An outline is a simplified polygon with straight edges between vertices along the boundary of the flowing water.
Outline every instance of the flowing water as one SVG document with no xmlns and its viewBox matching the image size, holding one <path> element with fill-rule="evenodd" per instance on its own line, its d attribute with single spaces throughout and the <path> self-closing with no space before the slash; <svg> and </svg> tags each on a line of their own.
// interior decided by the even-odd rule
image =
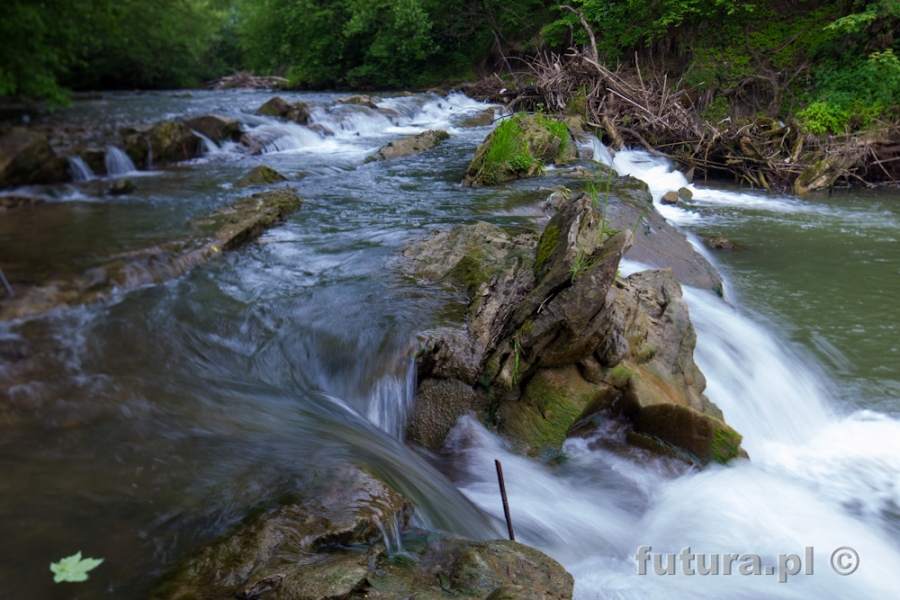
<svg viewBox="0 0 900 600">
<path fill-rule="evenodd" d="M 211 113 L 232 115 L 261 143 L 263 154 L 246 157 L 236 145 L 207 143 L 204 158 L 135 178 L 137 192 L 120 198 L 100 195 L 95 181 L 27 191 L 46 196 L 47 204 L 0 213 L 0 262 L 11 279 L 33 273 L 82 272 L 108 255 L 185 236 L 188 221 L 246 194 L 231 184 L 253 166 L 264 163 L 289 176 L 305 204 L 295 216 L 256 243 L 164 284 L 123 292 L 112 302 L 0 326 L 0 343 L 28 342 L 32 370 L 0 362 L 0 535 L 0 588 L 8 598 L 141 598 L 164 569 L 196 546 L 213 539 L 265 501 L 314 489 L 330 467 L 350 460 L 367 466 L 416 502 L 422 523 L 479 539 L 504 536 L 492 460 L 502 459 L 518 538 L 556 557 L 575 575 L 578 598 L 890 598 L 900 590 L 900 370 L 898 359 L 900 196 L 893 192 L 843 192 L 800 200 L 697 185 L 691 210 L 659 207 L 666 217 L 693 233 L 725 235 L 746 248 L 714 257 L 725 277 L 729 305 L 701 290 L 684 290 L 698 334 L 696 358 L 708 381 L 707 393 L 744 437 L 752 461 L 695 472 L 660 458 L 637 463 L 582 438 L 567 441 L 566 460 L 553 467 L 518 458 L 472 417 L 457 424 L 442 461 L 423 456 L 402 444 L 403 422 L 414 393 L 411 359 L 416 333 L 459 318 L 463 301 L 453 290 L 410 280 L 396 269 L 397 249 L 436 226 L 483 219 L 517 230 L 535 228 L 536 203 L 557 183 L 575 184 L 555 170 L 548 177 L 477 191 L 458 186 L 469 157 L 490 128 L 463 129 L 459 124 L 485 107 L 459 95 L 385 98 L 382 111 L 335 103 L 331 94 L 287 94 L 286 99 L 313 102 L 311 129 L 252 115 L 270 94 L 238 91 L 178 97 L 126 94 L 78 103 L 60 117 L 74 123 L 104 120 L 112 127 Z M 770 566 L 783 554 L 814 548 L 815 572 L 780 583 L 772 576 L 638 575 L 634 555 L 641 545 L 662 553 L 756 553 Z M 391 139 L 433 128 L 447 128 L 452 138 L 423 155 L 390 162 L 364 163 L 365 158 Z M 661 161 L 636 152 L 621 152 L 613 166 L 647 180 L 656 197 L 687 182 Z M 53 584 L 48 563 L 78 551 L 107 560 L 84 584 Z M 841 578 L 828 567 L 831 551 L 851 545 L 861 555 L 858 572 Z M 108 172 L 119 175 L 134 169 L 107 156 Z M 612 426 L 602 436 L 623 435 Z"/>
</svg>

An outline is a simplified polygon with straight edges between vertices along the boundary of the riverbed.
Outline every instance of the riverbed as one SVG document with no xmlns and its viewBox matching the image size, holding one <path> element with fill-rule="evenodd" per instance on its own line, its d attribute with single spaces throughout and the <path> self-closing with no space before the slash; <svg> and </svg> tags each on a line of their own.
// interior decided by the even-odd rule
<svg viewBox="0 0 900 600">
<path fill-rule="evenodd" d="M 541 213 L 537 206 L 555 185 L 580 186 L 562 170 L 493 188 L 472 189 L 459 186 L 468 161 L 491 127 L 463 128 L 461 123 L 486 107 L 461 95 L 386 96 L 377 103 L 391 112 L 335 103 L 336 94 L 283 94 L 313 106 L 311 120 L 332 134 L 253 115 L 272 94 L 258 91 L 112 95 L 77 102 L 51 119 L 112 127 L 213 113 L 230 115 L 266 141 L 262 155 L 247 156 L 237 144 L 211 145 L 202 159 L 128 175 L 137 191 L 117 198 L 100 193 L 113 177 L 25 191 L 45 197 L 46 203 L 0 213 L 0 261 L 6 274 L 82 272 L 113 254 L 181 238 L 192 220 L 247 194 L 232 184 L 249 169 L 262 163 L 282 172 L 305 203 L 298 213 L 255 243 L 164 283 L 121 292 L 110 302 L 0 325 L 0 340 L 26 345 L 30 368 L 0 364 L 0 585 L 8 598 L 142 598 L 168 566 L 274 498 L 303 496 L 329 466 L 351 460 L 366 465 L 416 502 L 421 525 L 479 538 L 503 537 L 502 512 L 491 465 L 495 457 L 503 461 L 518 538 L 552 555 L 575 575 L 577 598 L 890 598 L 900 586 L 900 310 L 900 194 L 895 190 L 844 190 L 800 200 L 694 181 L 692 206 L 657 208 L 690 235 L 723 235 L 739 245 L 737 251 L 705 252 L 724 274 L 726 302 L 706 291 L 684 289 L 698 335 L 696 360 L 708 379 L 707 393 L 743 437 L 751 461 L 689 473 L 663 460 L 640 464 L 572 438 L 559 465 L 546 466 L 515 456 L 474 418 L 459 423 L 441 460 L 403 444 L 404 420 L 415 392 L 411 361 L 417 333 L 458 319 L 465 302 L 453 289 L 414 281 L 397 268 L 399 249 L 438 226 L 485 220 L 515 230 L 537 230 Z M 775 565 L 778 555 L 814 548 L 815 571 L 780 584 L 775 576 L 638 576 L 634 553 L 645 544 L 655 552 L 756 553 Z M 687 183 L 670 166 L 639 151 L 618 153 L 612 167 L 648 181 L 655 197 Z M 406 135 L 440 127 L 451 139 L 423 154 L 393 161 L 365 163 L 381 145 Z M 77 552 L 106 560 L 84 584 L 54 584 L 48 563 Z M 828 565 L 832 551 L 846 545 L 858 552 L 861 566 L 853 575 L 837 576 Z M 645 267 L 628 262 L 623 274 Z"/>
</svg>

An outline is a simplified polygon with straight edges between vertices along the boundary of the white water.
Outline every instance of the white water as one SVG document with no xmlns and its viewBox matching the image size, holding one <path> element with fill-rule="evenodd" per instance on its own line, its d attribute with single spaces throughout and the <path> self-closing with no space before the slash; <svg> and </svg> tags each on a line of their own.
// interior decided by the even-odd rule
<svg viewBox="0 0 900 600">
<path fill-rule="evenodd" d="M 79 156 L 70 156 L 68 160 L 73 181 L 77 182 L 88 181 L 94 178 L 95 176 L 88 164 Z"/>
<path fill-rule="evenodd" d="M 374 386 L 365 404 L 366 408 L 366 416 L 369 421 L 386 432 L 392 437 L 402 442 L 405 438 L 405 431 L 409 414 L 414 402 L 416 387 L 416 379 L 415 358 L 410 358 L 407 362 L 405 373 L 401 375 L 388 374 L 382 377 Z"/>
<path fill-rule="evenodd" d="M 498 520 L 503 516 L 491 461 L 502 459 L 517 538 L 544 550 L 562 562 L 576 579 L 576 598 L 670 599 L 675 598 L 896 598 L 900 592 L 900 548 L 886 532 L 900 502 L 900 421 L 867 411 L 841 414 L 829 392 L 830 382 L 822 367 L 796 355 L 782 340 L 711 293 L 686 287 L 683 292 L 699 337 L 694 357 L 707 379 L 706 395 L 722 409 L 728 422 L 741 432 L 752 460 L 680 474 L 677 465 L 648 455 L 641 465 L 577 438 L 568 440 L 564 450 L 569 459 L 554 470 L 513 454 L 471 417 L 460 421 L 447 443 L 458 457 L 463 492 Z M 806 547 L 814 547 L 813 575 L 796 575 L 783 584 L 771 575 L 683 575 L 656 575 L 650 562 L 647 575 L 638 575 L 634 553 L 646 544 L 655 552 L 679 554 L 688 545 L 693 553 L 755 553 L 765 565 L 777 566 L 779 554 L 803 554 Z M 613 168 L 646 180 L 656 201 L 664 192 L 687 185 L 684 177 L 665 162 L 641 152 L 622 151 L 611 161 Z M 757 206 L 775 211 L 805 209 L 789 199 L 710 190 L 691 186 L 696 198 Z M 828 565 L 832 551 L 843 546 L 851 546 L 860 556 L 860 568 L 850 576 L 837 576 Z M 611 158 L 602 146 L 593 155 L 600 161 Z M 622 435 L 614 425 L 597 437 Z M 641 265 L 625 264 L 622 271 L 640 270 Z"/>
<path fill-rule="evenodd" d="M 104 160 L 108 176 L 112 177 L 116 177 L 134 173 L 137 169 L 130 157 L 117 147 L 113 146 L 109 146 L 106 153 Z"/>
</svg>

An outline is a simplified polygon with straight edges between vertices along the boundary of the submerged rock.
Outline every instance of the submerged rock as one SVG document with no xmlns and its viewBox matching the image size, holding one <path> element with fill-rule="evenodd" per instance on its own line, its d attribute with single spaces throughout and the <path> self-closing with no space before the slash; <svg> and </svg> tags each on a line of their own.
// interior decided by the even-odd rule
<svg viewBox="0 0 900 600">
<path fill-rule="evenodd" d="M 369 95 L 353 95 L 348 97 L 342 97 L 335 100 L 336 103 L 345 104 L 353 104 L 367 107 L 373 109 L 377 109 L 379 108 Z"/>
<path fill-rule="evenodd" d="M 240 125 L 238 121 L 232 118 L 220 115 L 204 115 L 188 119 L 185 123 L 189 128 L 201 134 L 215 142 L 228 141 L 237 141 L 242 135 Z"/>
<path fill-rule="evenodd" d="M 34 206 L 39 204 L 43 204 L 46 201 L 42 198 L 19 195 L 0 195 L 0 210 L 5 210 L 9 208 L 16 208 L 24 206 Z"/>
<path fill-rule="evenodd" d="M 112 195 L 123 195 L 131 193 L 136 190 L 136 185 L 129 179 L 126 178 L 122 179 L 116 179 L 108 191 Z"/>
<path fill-rule="evenodd" d="M 0 188 L 21 185 L 64 182 L 70 179 L 68 164 L 64 159 L 58 157 L 45 136 L 17 126 L 0 135 Z"/>
<path fill-rule="evenodd" d="M 735 250 L 739 249 L 739 246 L 727 238 L 720 236 L 701 236 L 701 241 L 708 247 L 715 250 Z"/>
<path fill-rule="evenodd" d="M 287 178 L 274 169 L 265 165 L 260 165 L 253 168 L 236 182 L 234 186 L 243 187 L 255 185 L 267 185 L 287 181 Z"/>
<path fill-rule="evenodd" d="M 501 122 L 477 149 L 466 173 L 464 184 L 470 186 L 491 185 L 525 177 L 533 177 L 541 172 L 545 164 L 566 165 L 578 158 L 577 147 L 565 123 L 552 117 L 536 114 L 519 113 Z"/>
<path fill-rule="evenodd" d="M 367 158 L 367 162 L 379 160 L 388 160 L 396 158 L 409 156 L 432 148 L 450 137 L 446 131 L 440 130 L 430 130 L 419 134 L 407 137 L 391 142 L 379 149 L 376 155 Z"/>
<path fill-rule="evenodd" d="M 258 115 L 277 117 L 282 120 L 294 122 L 303 125 L 307 125 L 310 115 L 308 104 L 302 102 L 290 103 L 281 98 L 276 96 L 271 99 L 261 106 L 257 111 Z"/>
<path fill-rule="evenodd" d="M 494 123 L 495 113 L 493 107 L 480 112 L 475 116 L 469 117 L 460 123 L 460 127 L 466 128 L 483 127 L 489 126 Z"/>
<path fill-rule="evenodd" d="M 302 203 L 291 190 L 279 189 L 244 198 L 217 210 L 207 217 L 192 223 L 198 234 L 183 240 L 131 250 L 107 257 L 82 273 L 62 275 L 38 282 L 25 289 L 14 298 L 0 298 L 0 321 L 39 315 L 55 309 L 107 301 L 118 291 L 148 284 L 157 283 L 179 276 L 196 266 L 210 260 L 224 251 L 231 250 L 258 236 L 267 229 L 277 225 L 299 209 Z"/>
</svg>

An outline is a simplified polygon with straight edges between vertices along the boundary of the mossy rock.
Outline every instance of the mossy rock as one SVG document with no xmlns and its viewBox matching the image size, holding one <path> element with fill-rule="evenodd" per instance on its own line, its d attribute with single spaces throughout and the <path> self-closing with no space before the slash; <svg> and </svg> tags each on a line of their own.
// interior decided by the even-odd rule
<svg viewBox="0 0 900 600">
<path fill-rule="evenodd" d="M 714 462 L 725 464 L 740 456 L 742 436 L 732 428 L 722 421 L 689 407 L 672 404 L 660 404 L 641 409 L 634 421 L 634 432 L 651 437 L 690 456 L 694 461 L 703 464 Z"/>
<path fill-rule="evenodd" d="M 66 161 L 57 156 L 45 136 L 17 126 L 0 136 L 0 187 L 45 183 L 56 183 L 66 181 L 70 178 Z"/>
<path fill-rule="evenodd" d="M 238 187 L 243 187 L 255 185 L 269 185 L 285 181 L 288 179 L 274 169 L 265 165 L 260 165 L 253 168 L 245 175 L 234 184 Z"/>
<path fill-rule="evenodd" d="M 472 116 L 467 118 L 460 123 L 460 127 L 467 128 L 484 127 L 489 126 L 493 123 L 495 116 L 493 107 L 480 112 L 478 115 Z"/>
<path fill-rule="evenodd" d="M 307 125 L 310 115 L 310 111 L 308 105 L 302 102 L 290 103 L 277 96 L 272 98 L 257 109 L 257 115 L 269 116 L 277 118 L 284 121 L 294 122 L 303 125 Z"/>
<path fill-rule="evenodd" d="M 380 160 L 388 160 L 403 157 L 410 156 L 433 148 L 443 141 L 449 139 L 450 135 L 446 131 L 440 130 L 430 130 L 425 132 L 393 141 L 384 146 L 373 156 L 367 157 L 366 162 L 370 162 Z"/>
<path fill-rule="evenodd" d="M 577 147 L 565 122 L 558 119 L 540 114 L 518 113 L 500 123 L 478 148 L 467 170 L 464 184 L 471 186 L 492 185 L 521 178 L 539 175 L 546 164 L 565 165 L 577 159 Z"/>
<path fill-rule="evenodd" d="M 497 412 L 499 419 L 498 431 L 521 452 L 533 457 L 545 457 L 557 454 L 561 448 L 570 429 L 589 407 L 603 400 L 610 388 L 592 384 L 583 379 L 575 365 L 563 368 L 538 370 L 526 385 L 522 396 L 519 400 L 502 402 Z"/>
</svg>

